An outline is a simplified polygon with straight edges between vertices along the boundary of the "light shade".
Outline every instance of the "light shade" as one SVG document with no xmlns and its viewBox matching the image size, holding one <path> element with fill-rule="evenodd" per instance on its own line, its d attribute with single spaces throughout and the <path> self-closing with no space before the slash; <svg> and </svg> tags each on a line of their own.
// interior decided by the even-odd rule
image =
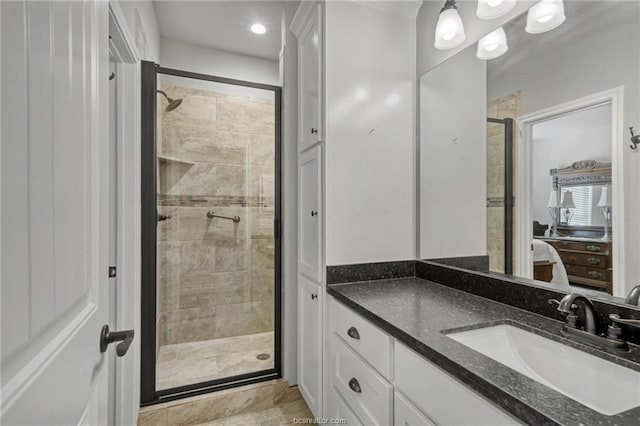
<svg viewBox="0 0 640 426">
<path fill-rule="evenodd" d="M 598 207 L 611 207 L 612 205 L 612 196 L 610 189 L 608 185 L 607 185 L 603 187 L 602 186 L 600 198 L 597 204 Z"/>
<path fill-rule="evenodd" d="M 575 204 L 573 200 L 573 195 L 571 191 L 566 191 L 563 195 L 561 204 L 562 208 L 576 208 Z"/>
<path fill-rule="evenodd" d="M 492 19 L 497 18 L 506 14 L 514 8 L 516 4 L 516 0 L 478 0 L 478 4 L 476 13 L 479 19 Z"/>
<path fill-rule="evenodd" d="M 555 208 L 559 207 L 558 200 L 558 191 L 556 190 L 552 190 L 550 193 L 550 199 L 549 197 L 548 207 L 551 208 Z"/>
<path fill-rule="evenodd" d="M 439 15 L 435 33 L 435 41 L 434 46 L 438 49 L 444 50 L 454 48 L 462 44 L 466 37 L 463 24 L 460 16 L 456 8 L 452 7 L 453 8 L 444 9 Z"/>
<path fill-rule="evenodd" d="M 508 51 L 508 47 L 506 38 L 506 34 L 503 28 L 501 27 L 479 40 L 477 48 L 477 57 L 483 60 L 487 60 L 496 58 L 502 55 Z"/>
<path fill-rule="evenodd" d="M 528 33 L 535 34 L 543 33 L 554 29 L 561 25 L 565 21 L 566 17 L 564 11 L 564 5 L 562 0 L 543 0 L 530 8 L 528 12 L 526 30 Z"/>
</svg>

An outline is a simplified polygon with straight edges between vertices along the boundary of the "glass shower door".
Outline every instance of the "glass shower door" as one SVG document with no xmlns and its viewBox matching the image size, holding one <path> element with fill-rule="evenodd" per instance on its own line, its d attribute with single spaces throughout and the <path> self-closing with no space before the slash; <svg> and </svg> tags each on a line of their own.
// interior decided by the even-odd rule
<svg viewBox="0 0 640 426">
<path fill-rule="evenodd" d="M 274 235 L 274 222 L 278 213 L 277 168 L 277 91 L 203 79 L 199 76 L 171 75 L 159 70 L 157 84 L 157 158 L 156 319 L 156 387 L 158 391 L 191 386 L 201 383 L 217 383 L 276 370 L 279 357 L 277 346 L 276 284 L 278 252 Z"/>
</svg>

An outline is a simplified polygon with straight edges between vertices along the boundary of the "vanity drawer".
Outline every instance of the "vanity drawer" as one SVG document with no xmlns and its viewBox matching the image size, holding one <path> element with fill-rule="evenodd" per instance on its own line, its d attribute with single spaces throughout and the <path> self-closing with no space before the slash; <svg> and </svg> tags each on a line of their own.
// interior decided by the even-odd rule
<svg viewBox="0 0 640 426">
<path fill-rule="evenodd" d="M 384 426 L 392 424 L 393 387 L 381 376 L 367 364 L 334 333 L 330 341 L 332 356 L 331 376 L 329 385 L 337 390 L 349 407 L 364 425 L 379 425 Z"/>
<path fill-rule="evenodd" d="M 421 411 L 432 421 L 437 424 L 450 426 L 463 425 L 485 426 L 518 425 L 522 423 L 441 369 L 400 343 L 396 341 L 394 347 L 394 383 L 397 391 L 401 391 Z"/>
<path fill-rule="evenodd" d="M 578 265 L 566 264 L 565 268 L 568 275 L 577 277 L 586 278 L 599 281 L 610 282 L 611 280 L 611 270 L 607 269 L 599 268 L 595 268 L 586 266 Z"/>
<path fill-rule="evenodd" d="M 364 358 L 367 362 L 387 379 L 391 378 L 391 370 L 392 338 L 388 335 L 331 297 L 329 304 L 330 327 L 331 331 L 342 338 L 350 347 Z"/>
<path fill-rule="evenodd" d="M 558 250 L 562 249 L 574 251 L 580 251 L 603 254 L 610 254 L 610 248 L 609 244 L 605 243 L 597 242 L 573 241 L 556 240 L 546 241 L 554 246 Z"/>
<path fill-rule="evenodd" d="M 584 253 L 561 250 L 559 250 L 559 254 L 562 260 L 565 265 L 569 264 L 580 265 L 586 266 L 594 268 L 603 268 L 605 269 L 609 267 L 609 257 L 606 255 L 597 254 L 593 253 Z"/>
</svg>

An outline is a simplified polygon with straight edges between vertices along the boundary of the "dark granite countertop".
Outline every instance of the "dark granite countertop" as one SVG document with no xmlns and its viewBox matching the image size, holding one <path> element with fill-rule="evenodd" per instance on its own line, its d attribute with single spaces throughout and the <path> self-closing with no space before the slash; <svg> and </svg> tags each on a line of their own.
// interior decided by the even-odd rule
<svg viewBox="0 0 640 426">
<path fill-rule="evenodd" d="M 328 285 L 327 292 L 331 295 L 399 340 L 518 418 L 531 425 L 555 424 L 566 425 L 640 425 L 640 407 L 612 416 L 601 414 L 449 338 L 442 332 L 465 327 L 472 328 L 505 322 L 596 355 L 640 372 L 640 349 L 634 345 L 630 352 L 621 355 L 599 351 L 589 346 L 567 339 L 560 333 L 562 322 L 558 321 L 468 293 L 418 278 L 402 278 L 384 280 Z M 598 386 L 595 383 L 584 384 Z"/>
</svg>

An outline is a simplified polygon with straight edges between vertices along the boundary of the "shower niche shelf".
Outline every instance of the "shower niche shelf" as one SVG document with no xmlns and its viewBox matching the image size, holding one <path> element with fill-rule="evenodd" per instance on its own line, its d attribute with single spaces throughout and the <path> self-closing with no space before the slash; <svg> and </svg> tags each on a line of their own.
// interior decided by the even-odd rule
<svg viewBox="0 0 640 426">
<path fill-rule="evenodd" d="M 162 161 L 168 163 L 176 163 L 185 164 L 190 166 L 195 164 L 195 162 L 185 160 L 174 157 L 169 156 L 162 154 L 158 154 L 157 157 L 159 161 Z"/>
</svg>

